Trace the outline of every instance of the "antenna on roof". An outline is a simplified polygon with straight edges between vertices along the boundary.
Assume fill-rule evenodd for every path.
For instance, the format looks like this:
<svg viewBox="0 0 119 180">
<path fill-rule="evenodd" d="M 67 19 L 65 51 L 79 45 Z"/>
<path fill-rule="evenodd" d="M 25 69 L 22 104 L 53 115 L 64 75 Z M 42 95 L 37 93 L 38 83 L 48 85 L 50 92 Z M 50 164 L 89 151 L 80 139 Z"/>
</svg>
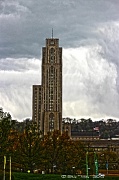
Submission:
<svg viewBox="0 0 119 180">
<path fill-rule="evenodd" d="M 52 40 L 53 38 L 53 27 L 52 29 Z"/>
</svg>

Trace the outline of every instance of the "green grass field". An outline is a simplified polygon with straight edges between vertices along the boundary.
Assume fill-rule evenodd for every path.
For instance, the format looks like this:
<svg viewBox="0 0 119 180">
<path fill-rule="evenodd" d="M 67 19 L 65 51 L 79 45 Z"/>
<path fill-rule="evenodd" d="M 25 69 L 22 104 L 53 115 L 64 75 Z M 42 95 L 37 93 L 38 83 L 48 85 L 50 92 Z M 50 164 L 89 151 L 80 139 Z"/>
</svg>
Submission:
<svg viewBox="0 0 119 180">
<path fill-rule="evenodd" d="M 64 180 L 73 179 L 71 180 L 76 179 L 85 180 L 85 178 L 81 178 L 77 176 L 73 175 L 75 176 L 68 176 L 68 174 L 65 178 L 65 175 L 63 179 L 63 177 L 60 176 L 62 175 L 50 174 L 35 174 L 29 173 L 31 174 L 25 173 L 18 173 L 15 172 L 11 174 L 15 177 L 12 178 L 12 180 Z M 119 180 L 119 176 L 111 177 L 104 176 L 106 177 L 102 178 L 97 178 L 100 180 L 104 180 L 102 179 L 107 180 Z M 5 180 L 9 180 L 9 177 L 7 173 Z M 1 180 L 3 179 L 3 175 L 1 174 L 0 176 L 0 180 Z M 89 179 L 96 180 L 94 179 L 90 177 Z"/>
<path fill-rule="evenodd" d="M 34 174 L 20 173 L 13 173 L 15 179 L 13 180 L 64 180 L 62 179 L 66 180 L 71 179 L 75 179 L 79 180 L 77 179 L 82 179 L 82 180 L 86 178 L 81 178 L 77 176 L 75 176 L 71 178 L 71 176 L 66 176 L 66 178 L 62 178 L 61 175 L 51 174 L 42 174 L 44 175 L 40 174 Z M 100 179 L 103 180 L 101 179 L 108 180 L 119 180 L 119 176 L 117 177 L 112 177 L 98 178 L 100 180 Z M 89 179 L 94 179 L 90 177 Z M 74 178 L 75 177 L 77 178 Z"/>
<path fill-rule="evenodd" d="M 62 179 L 60 175 L 50 175 L 42 174 L 44 175 L 40 174 L 34 174 L 20 173 L 13 173 L 13 174 L 15 178 L 15 180 L 61 180 Z"/>
</svg>

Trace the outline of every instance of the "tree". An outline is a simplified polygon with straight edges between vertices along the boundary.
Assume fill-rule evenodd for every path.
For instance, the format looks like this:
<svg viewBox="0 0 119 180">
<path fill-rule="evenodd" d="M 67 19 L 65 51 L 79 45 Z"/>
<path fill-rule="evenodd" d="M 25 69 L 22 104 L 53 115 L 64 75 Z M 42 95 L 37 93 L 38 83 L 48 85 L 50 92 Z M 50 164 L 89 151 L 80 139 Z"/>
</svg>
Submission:
<svg viewBox="0 0 119 180">
<path fill-rule="evenodd" d="M 84 149 L 83 145 L 80 141 L 76 141 L 76 142 L 70 139 L 66 131 L 62 135 L 59 131 L 55 131 L 47 134 L 44 138 L 42 142 L 43 144 L 42 161 L 42 165 L 47 172 L 51 171 L 51 173 L 57 171 L 58 171 L 62 173 L 72 173 L 73 170 L 72 167 L 75 167 L 75 170 L 81 168 L 80 164 L 84 163 L 84 159 L 81 159 L 82 155 L 83 157 L 85 152 Z"/>
<path fill-rule="evenodd" d="M 10 133 L 12 128 L 12 124 L 11 115 L 8 113 L 5 114 L 7 115 L 3 117 L 0 121 L 0 159 L 1 163 L 3 161 L 3 157 L 5 156 L 9 156 L 10 154 L 10 148 L 12 141 L 11 143 L 10 137 Z M 2 163 L 1 164 L 2 166 Z"/>
<path fill-rule="evenodd" d="M 30 170 L 31 172 L 38 166 L 40 162 L 40 158 L 41 146 L 40 147 L 41 139 L 40 135 L 37 131 L 37 128 L 35 124 L 31 124 L 33 125 L 27 125 L 23 133 L 18 133 L 18 141 L 16 142 L 15 143 L 14 156 L 14 162 L 19 164 L 22 169 L 26 170 Z"/>
<path fill-rule="evenodd" d="M 98 157 L 100 165 L 100 169 L 106 169 L 106 164 L 108 164 L 108 169 L 113 169 L 114 167 L 115 165 L 115 167 L 118 166 L 118 157 L 117 153 L 112 151 L 107 150 L 99 153 L 98 152 Z"/>
<path fill-rule="evenodd" d="M 44 136 L 43 140 L 43 144 L 42 163 L 45 171 L 46 170 L 48 173 L 50 169 L 52 173 L 56 168 L 58 171 L 61 167 L 63 154 L 62 151 L 66 145 L 69 139 L 69 136 L 65 133 L 61 134 L 60 131 L 52 131 L 54 132 L 50 132 L 45 136 Z"/>
</svg>

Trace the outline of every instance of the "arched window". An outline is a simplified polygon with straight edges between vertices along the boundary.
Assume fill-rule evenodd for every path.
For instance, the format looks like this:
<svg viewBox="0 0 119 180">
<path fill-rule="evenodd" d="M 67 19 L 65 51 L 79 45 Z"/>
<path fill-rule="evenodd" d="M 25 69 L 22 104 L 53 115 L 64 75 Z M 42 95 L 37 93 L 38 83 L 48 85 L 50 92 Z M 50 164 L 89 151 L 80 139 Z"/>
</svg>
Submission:
<svg viewBox="0 0 119 180">
<path fill-rule="evenodd" d="M 54 63 L 55 59 L 55 49 L 53 48 L 52 47 L 49 51 L 49 59 L 50 63 Z"/>
<path fill-rule="evenodd" d="M 55 114 L 51 113 L 49 115 L 49 129 L 50 131 L 54 130 L 54 115 Z"/>
</svg>

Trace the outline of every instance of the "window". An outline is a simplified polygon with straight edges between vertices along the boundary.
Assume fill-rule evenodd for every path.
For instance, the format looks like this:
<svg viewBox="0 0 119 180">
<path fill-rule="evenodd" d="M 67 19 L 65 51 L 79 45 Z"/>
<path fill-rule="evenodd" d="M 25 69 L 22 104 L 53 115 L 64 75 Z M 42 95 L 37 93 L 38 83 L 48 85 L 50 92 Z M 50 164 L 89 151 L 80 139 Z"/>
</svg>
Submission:
<svg viewBox="0 0 119 180">
<path fill-rule="evenodd" d="M 54 128 L 54 114 L 52 113 L 50 113 L 49 118 L 49 129 L 51 132 Z"/>
<path fill-rule="evenodd" d="M 50 43 L 52 46 L 54 43 L 53 39 Z"/>
<path fill-rule="evenodd" d="M 49 51 L 49 61 L 52 63 L 54 63 L 55 59 L 55 49 L 53 48 L 52 47 Z"/>
</svg>

